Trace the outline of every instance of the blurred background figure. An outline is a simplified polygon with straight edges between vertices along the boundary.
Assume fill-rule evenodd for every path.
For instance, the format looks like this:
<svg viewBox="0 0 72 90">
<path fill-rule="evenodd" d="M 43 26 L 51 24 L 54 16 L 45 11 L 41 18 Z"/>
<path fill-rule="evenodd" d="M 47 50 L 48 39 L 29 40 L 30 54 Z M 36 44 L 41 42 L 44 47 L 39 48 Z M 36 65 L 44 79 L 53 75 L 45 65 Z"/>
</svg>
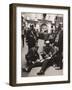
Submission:
<svg viewBox="0 0 72 90">
<path fill-rule="evenodd" d="M 62 61 L 63 55 L 63 32 L 62 25 L 60 23 L 58 27 L 58 32 L 56 37 L 55 40 L 55 46 L 56 44 L 59 48 L 59 56 L 60 58 L 58 62 L 57 62 L 59 67 L 62 69 L 63 67 L 63 59 Z"/>
<path fill-rule="evenodd" d="M 21 31 L 22 43 L 22 47 L 24 47 L 24 34 L 25 30 L 24 32 L 25 26 L 24 18 L 25 17 L 21 16 L 21 24 L 22 22 L 21 27 L 22 33 Z"/>
</svg>

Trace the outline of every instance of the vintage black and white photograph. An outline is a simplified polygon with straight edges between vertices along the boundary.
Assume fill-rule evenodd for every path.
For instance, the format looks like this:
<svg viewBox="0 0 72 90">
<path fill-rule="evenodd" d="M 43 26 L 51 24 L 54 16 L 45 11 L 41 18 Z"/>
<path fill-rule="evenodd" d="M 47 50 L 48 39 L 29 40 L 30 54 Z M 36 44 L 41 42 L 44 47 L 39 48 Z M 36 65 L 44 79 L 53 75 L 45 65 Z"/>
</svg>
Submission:
<svg viewBox="0 0 72 90">
<path fill-rule="evenodd" d="M 40 76 L 42 75 L 49 76 L 63 75 L 63 14 L 59 14 L 45 13 L 28 13 L 22 12 L 21 15 L 21 70 L 22 68 L 21 72 L 21 76 L 23 77 Z"/>
</svg>

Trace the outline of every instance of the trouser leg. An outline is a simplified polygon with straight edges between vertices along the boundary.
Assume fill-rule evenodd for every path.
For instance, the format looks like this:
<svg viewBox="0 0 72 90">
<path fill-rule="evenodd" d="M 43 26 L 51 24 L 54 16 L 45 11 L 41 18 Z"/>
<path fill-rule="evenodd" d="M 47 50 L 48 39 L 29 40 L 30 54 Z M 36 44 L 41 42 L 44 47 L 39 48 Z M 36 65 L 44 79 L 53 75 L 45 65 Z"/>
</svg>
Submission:
<svg viewBox="0 0 72 90">
<path fill-rule="evenodd" d="M 41 71 L 42 70 L 44 73 L 46 69 L 52 65 L 52 64 L 51 60 L 45 60 L 42 65 Z"/>
<path fill-rule="evenodd" d="M 58 66 L 62 69 L 63 68 L 63 64 L 62 59 L 63 59 L 61 55 L 59 58 L 59 61 Z"/>
<path fill-rule="evenodd" d="M 22 45 L 24 48 L 24 35 L 22 35 Z"/>
<path fill-rule="evenodd" d="M 42 62 L 37 62 L 33 64 L 28 67 L 28 71 L 31 71 L 32 68 L 42 66 Z"/>
<path fill-rule="evenodd" d="M 56 62 L 57 66 L 62 67 L 63 66 L 62 61 L 63 57 L 62 59 L 62 55 L 58 55 L 55 60 L 55 64 Z"/>
<path fill-rule="evenodd" d="M 30 43 L 28 43 L 28 53 L 29 51 L 32 47 Z"/>
<path fill-rule="evenodd" d="M 29 56 L 27 54 L 25 57 L 27 62 L 27 66 L 31 65 L 32 63 L 32 61 L 31 61 Z"/>
</svg>

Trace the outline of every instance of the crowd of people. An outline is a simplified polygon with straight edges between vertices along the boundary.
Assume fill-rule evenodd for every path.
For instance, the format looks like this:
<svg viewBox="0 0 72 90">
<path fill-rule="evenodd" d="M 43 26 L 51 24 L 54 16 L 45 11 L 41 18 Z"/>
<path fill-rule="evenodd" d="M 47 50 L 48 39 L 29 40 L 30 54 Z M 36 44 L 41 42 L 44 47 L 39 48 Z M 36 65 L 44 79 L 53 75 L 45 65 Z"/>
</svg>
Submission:
<svg viewBox="0 0 72 90">
<path fill-rule="evenodd" d="M 28 32 L 25 32 L 26 41 L 28 48 L 28 52 L 25 56 L 26 60 L 26 65 L 27 67 L 22 69 L 24 73 L 25 72 L 30 72 L 32 68 L 37 67 L 41 67 L 40 71 L 36 74 L 39 75 L 43 75 L 45 73 L 46 69 L 50 67 L 51 66 L 56 65 L 54 66 L 59 68 L 57 69 L 63 69 L 63 29 L 61 24 L 59 24 L 58 27 L 55 27 L 56 30 L 53 31 L 52 29 L 51 33 L 46 35 L 47 34 L 44 34 L 44 38 L 43 38 L 45 46 L 44 44 L 43 49 L 43 51 L 39 53 L 38 52 L 39 47 L 38 45 L 38 41 L 40 38 L 40 34 L 36 29 L 35 31 L 34 25 L 30 25 L 30 28 L 26 31 Z M 24 36 L 22 36 L 23 45 L 24 47 L 24 42 L 23 40 Z M 45 30 L 44 33 L 47 33 Z M 50 27 L 53 28 L 53 26 Z"/>
</svg>

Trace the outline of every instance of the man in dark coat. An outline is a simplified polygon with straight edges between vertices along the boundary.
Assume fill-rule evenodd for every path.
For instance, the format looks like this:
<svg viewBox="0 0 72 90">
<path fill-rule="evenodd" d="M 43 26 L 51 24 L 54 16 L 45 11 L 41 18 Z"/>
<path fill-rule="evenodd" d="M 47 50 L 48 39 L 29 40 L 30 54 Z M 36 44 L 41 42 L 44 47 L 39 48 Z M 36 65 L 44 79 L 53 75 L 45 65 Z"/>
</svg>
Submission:
<svg viewBox="0 0 72 90">
<path fill-rule="evenodd" d="M 55 40 L 55 44 L 59 47 L 59 53 L 63 59 L 63 54 L 62 56 L 63 52 L 63 31 L 61 27 L 61 24 L 59 24 L 58 31 L 59 31 Z M 58 67 L 59 65 L 61 69 L 63 65 L 62 59 L 60 59 L 57 63 Z"/>
<path fill-rule="evenodd" d="M 28 50 L 36 45 L 37 39 L 37 34 L 36 33 L 33 25 L 31 25 L 29 30 L 27 32 L 26 37 L 26 41 L 28 45 Z"/>
</svg>

